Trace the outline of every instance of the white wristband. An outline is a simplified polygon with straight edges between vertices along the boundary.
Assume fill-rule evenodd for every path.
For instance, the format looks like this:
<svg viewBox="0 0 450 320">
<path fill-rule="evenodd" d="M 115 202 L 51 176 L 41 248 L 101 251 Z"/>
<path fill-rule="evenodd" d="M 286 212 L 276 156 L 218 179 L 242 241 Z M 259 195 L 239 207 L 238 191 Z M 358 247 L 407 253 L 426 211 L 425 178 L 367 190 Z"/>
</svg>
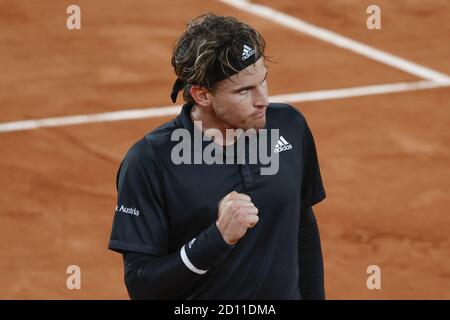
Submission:
<svg viewBox="0 0 450 320">
<path fill-rule="evenodd" d="M 184 244 L 180 251 L 181 256 L 182 260 L 187 267 L 193 272 L 201 275 L 206 273 L 208 271 L 206 270 L 201 270 L 197 268 L 191 263 L 186 254 L 185 247 L 185 245 Z"/>
</svg>

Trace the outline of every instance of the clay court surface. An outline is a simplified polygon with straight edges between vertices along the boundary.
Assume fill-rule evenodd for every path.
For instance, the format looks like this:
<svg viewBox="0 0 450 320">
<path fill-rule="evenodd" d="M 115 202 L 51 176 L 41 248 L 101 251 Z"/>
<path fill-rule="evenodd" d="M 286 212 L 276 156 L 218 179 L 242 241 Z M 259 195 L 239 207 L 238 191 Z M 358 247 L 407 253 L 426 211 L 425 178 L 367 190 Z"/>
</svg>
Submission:
<svg viewBox="0 0 450 320">
<path fill-rule="evenodd" d="M 324 253 L 327 297 L 331 299 L 450 299 L 450 150 L 450 87 L 449 82 L 428 89 L 292 102 L 306 117 L 314 134 L 328 198 L 314 208 L 321 232 Z M 347 50 L 284 26 L 274 21 L 218 1 L 134 0 L 118 2 L 80 0 L 82 30 L 66 30 L 67 1 L 0 1 L 0 125 L 17 121 L 167 106 L 171 105 L 169 94 L 175 77 L 170 65 L 172 45 L 189 19 L 206 12 L 237 16 L 263 33 L 275 63 L 270 65 L 269 94 L 275 95 L 389 84 L 434 81 Z M 127 299 L 121 255 L 107 250 L 116 197 L 115 178 L 120 161 L 131 144 L 175 115 L 0 132 L 0 252 L 0 299 Z M 382 30 L 366 29 L 367 5 L 375 3 L 361 0 L 287 1 L 264 0 L 255 2 L 445 75 L 450 74 L 450 3 L 445 0 L 420 1 L 416 0 L 376 1 L 382 11 Z M 81 267 L 81 290 L 68 290 L 66 269 L 70 264 Z M 381 269 L 381 290 L 368 290 L 366 267 L 377 264 Z"/>
</svg>

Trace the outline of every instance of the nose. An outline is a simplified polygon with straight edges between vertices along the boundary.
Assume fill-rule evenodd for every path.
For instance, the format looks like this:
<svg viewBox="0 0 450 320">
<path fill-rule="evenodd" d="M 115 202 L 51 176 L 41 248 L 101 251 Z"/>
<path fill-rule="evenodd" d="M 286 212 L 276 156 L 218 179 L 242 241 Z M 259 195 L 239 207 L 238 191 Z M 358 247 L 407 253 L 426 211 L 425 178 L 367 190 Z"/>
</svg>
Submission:
<svg viewBox="0 0 450 320">
<path fill-rule="evenodd" d="M 268 94 L 267 87 L 262 87 L 260 86 L 255 88 L 253 98 L 253 103 L 254 107 L 260 108 L 264 108 L 268 106 L 269 102 L 268 98 Z"/>
</svg>

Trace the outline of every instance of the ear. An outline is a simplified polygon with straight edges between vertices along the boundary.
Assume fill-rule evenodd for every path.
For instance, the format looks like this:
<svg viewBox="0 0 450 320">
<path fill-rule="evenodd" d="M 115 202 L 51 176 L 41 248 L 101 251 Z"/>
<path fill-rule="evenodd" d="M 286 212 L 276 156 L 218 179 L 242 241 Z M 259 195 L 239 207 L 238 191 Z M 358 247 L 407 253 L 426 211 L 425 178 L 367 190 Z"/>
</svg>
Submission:
<svg viewBox="0 0 450 320">
<path fill-rule="evenodd" d="M 211 105 L 211 93 L 206 89 L 200 86 L 196 85 L 192 85 L 190 88 L 190 93 L 192 97 L 198 106 L 202 107 L 206 107 Z"/>
</svg>

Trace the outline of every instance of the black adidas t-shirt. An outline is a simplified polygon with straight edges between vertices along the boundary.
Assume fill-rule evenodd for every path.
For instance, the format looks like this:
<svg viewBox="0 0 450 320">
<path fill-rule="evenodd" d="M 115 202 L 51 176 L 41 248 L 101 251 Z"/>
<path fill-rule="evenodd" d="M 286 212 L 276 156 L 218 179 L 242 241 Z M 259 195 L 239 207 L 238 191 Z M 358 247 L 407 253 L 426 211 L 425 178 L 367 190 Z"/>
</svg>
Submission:
<svg viewBox="0 0 450 320">
<path fill-rule="evenodd" d="M 183 298 L 198 299 L 299 299 L 298 272 L 298 238 L 300 211 L 302 207 L 311 207 L 325 198 L 325 191 L 322 182 L 313 136 L 302 114 L 293 107 L 283 104 L 269 104 L 266 115 L 266 129 L 279 129 L 280 140 L 271 148 L 277 149 L 279 160 L 279 171 L 273 175 L 260 175 L 261 164 L 174 164 L 170 154 L 178 141 L 171 141 L 172 131 L 183 127 L 194 136 L 196 130 L 190 116 L 191 105 L 186 104 L 177 118 L 156 129 L 132 146 L 122 162 L 117 177 L 118 199 L 109 246 L 111 250 L 120 252 L 127 251 L 163 256 L 178 252 L 184 255 L 183 260 L 193 272 L 201 271 L 206 263 L 198 254 L 192 263 L 183 248 L 202 232 L 209 228 L 208 235 L 215 244 L 214 250 L 222 250 L 220 259 L 202 273 L 203 280 Z M 232 247 L 225 243 L 216 227 L 218 202 L 231 191 L 248 194 L 259 211 L 259 223 Z M 202 149 L 214 142 L 202 142 Z"/>
</svg>

